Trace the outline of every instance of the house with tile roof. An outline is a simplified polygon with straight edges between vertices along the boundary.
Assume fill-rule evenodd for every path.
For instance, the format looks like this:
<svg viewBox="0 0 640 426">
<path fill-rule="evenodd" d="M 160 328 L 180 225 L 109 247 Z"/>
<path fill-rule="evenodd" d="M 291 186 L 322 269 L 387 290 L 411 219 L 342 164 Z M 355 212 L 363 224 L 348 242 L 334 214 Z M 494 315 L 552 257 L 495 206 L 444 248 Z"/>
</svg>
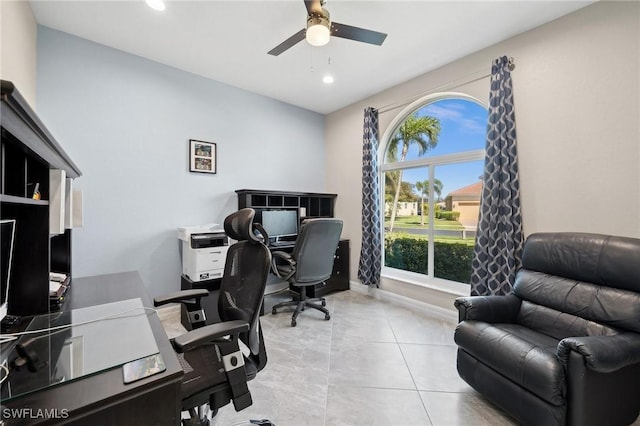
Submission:
<svg viewBox="0 0 640 426">
<path fill-rule="evenodd" d="M 460 212 L 459 222 L 466 228 L 476 228 L 478 222 L 480 202 L 482 190 L 482 182 L 480 179 L 479 181 L 470 185 L 460 188 L 449 193 L 445 198 L 445 210 L 452 211 L 456 211 Z"/>
</svg>

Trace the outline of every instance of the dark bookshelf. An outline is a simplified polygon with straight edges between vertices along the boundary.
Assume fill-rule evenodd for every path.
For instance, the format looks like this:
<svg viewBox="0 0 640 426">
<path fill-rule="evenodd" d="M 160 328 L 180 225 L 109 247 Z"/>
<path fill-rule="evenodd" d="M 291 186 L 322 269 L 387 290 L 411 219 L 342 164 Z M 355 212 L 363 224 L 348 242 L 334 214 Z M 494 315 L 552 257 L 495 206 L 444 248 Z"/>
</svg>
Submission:
<svg viewBox="0 0 640 426">
<path fill-rule="evenodd" d="M 0 130 L 1 134 L 0 157 L 0 219 L 16 219 L 8 310 L 11 315 L 25 316 L 49 313 L 49 274 L 51 270 L 71 275 L 71 229 L 60 235 L 51 235 L 49 227 L 50 206 L 49 199 L 49 170 L 54 169 L 65 170 L 67 179 L 81 176 L 79 168 L 75 165 L 11 82 L 0 79 Z M 40 200 L 32 199 L 36 184 L 41 196 Z"/>
<path fill-rule="evenodd" d="M 334 211 L 337 194 L 329 193 L 317 193 L 259 190 L 247 189 L 235 190 L 238 196 L 238 208 L 253 208 L 256 212 L 255 220 L 259 222 L 261 219 L 262 211 L 278 209 L 298 209 L 300 221 L 312 218 L 334 218 Z M 350 240 L 341 240 L 337 249 L 331 278 L 324 283 L 305 288 L 309 297 L 320 297 L 332 291 L 348 290 L 350 277 L 349 271 L 350 253 Z M 293 242 L 289 248 L 278 247 L 277 250 L 289 251 L 293 249 Z M 304 214 L 300 212 L 304 209 Z"/>
<path fill-rule="evenodd" d="M 325 193 L 292 192 L 280 191 L 259 190 L 247 189 L 240 189 L 235 191 L 238 196 L 238 209 L 249 207 L 255 209 L 258 217 L 263 210 L 284 209 L 304 209 L 304 214 L 298 213 L 301 220 L 309 218 L 329 218 L 334 216 L 334 210 L 337 194 Z"/>
</svg>

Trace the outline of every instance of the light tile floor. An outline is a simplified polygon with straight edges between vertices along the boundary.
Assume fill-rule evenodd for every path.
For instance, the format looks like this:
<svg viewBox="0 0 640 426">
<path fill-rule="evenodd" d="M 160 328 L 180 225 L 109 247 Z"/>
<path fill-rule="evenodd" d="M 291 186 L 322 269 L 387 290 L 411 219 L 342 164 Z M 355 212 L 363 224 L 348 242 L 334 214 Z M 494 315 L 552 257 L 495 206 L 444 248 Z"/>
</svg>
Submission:
<svg viewBox="0 0 640 426">
<path fill-rule="evenodd" d="M 217 426 L 237 425 L 249 420 L 267 418 L 277 426 L 436 425 L 515 425 L 515 421 L 486 400 L 458 377 L 456 369 L 456 347 L 453 341 L 455 322 L 443 320 L 437 316 L 415 311 L 353 291 L 343 291 L 327 296 L 327 305 L 333 318 L 325 322 L 323 314 L 311 309 L 305 310 L 298 318 L 297 328 L 290 327 L 291 313 L 285 310 L 275 316 L 269 313 L 261 318 L 268 356 L 267 366 L 249 385 L 254 401 L 253 406 L 236 413 L 231 404 L 220 410 L 211 423 Z M 265 301 L 268 308 L 274 303 L 271 296 Z"/>
</svg>

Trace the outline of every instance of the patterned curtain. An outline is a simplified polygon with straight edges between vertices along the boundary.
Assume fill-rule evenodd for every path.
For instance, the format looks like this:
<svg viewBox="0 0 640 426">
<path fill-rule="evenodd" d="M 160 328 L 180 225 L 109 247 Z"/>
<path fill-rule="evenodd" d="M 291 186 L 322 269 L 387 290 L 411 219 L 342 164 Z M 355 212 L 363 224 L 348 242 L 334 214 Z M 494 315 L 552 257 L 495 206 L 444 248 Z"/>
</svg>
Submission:
<svg viewBox="0 0 640 426">
<path fill-rule="evenodd" d="M 362 242 L 358 273 L 358 277 L 364 285 L 379 285 L 381 271 L 381 244 L 380 201 L 377 148 L 378 150 L 378 112 L 375 108 L 367 107 L 364 113 L 363 152 L 362 179 Z"/>
<path fill-rule="evenodd" d="M 494 61 L 492 69 L 489 113 L 483 183 L 478 230 L 472 265 L 471 286 L 471 295 L 504 295 L 510 293 L 515 280 L 515 275 L 521 264 L 523 240 L 517 160 L 515 117 L 509 58 L 504 56 Z"/>
</svg>

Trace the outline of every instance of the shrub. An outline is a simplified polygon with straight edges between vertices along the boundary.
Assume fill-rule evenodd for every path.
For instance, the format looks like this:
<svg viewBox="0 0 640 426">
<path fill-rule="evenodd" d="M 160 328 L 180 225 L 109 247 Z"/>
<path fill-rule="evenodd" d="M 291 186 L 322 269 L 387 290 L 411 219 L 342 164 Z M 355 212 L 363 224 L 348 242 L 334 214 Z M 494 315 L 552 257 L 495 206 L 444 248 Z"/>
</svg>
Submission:
<svg viewBox="0 0 640 426">
<path fill-rule="evenodd" d="M 458 220 L 460 216 L 460 212 L 458 211 L 438 211 L 440 212 L 436 212 L 436 218 L 446 220 L 452 221 L 456 221 Z"/>
<path fill-rule="evenodd" d="M 385 237 L 385 266 L 423 274 L 428 274 L 428 240 L 412 238 L 406 235 L 392 235 Z M 474 247 L 464 243 L 455 243 L 434 241 L 435 257 L 434 261 L 435 277 L 466 283 L 470 282 L 471 268 Z"/>
<path fill-rule="evenodd" d="M 427 264 L 428 240 L 417 239 L 406 236 L 393 236 L 385 238 L 385 266 L 386 266 L 418 273 L 427 274 Z"/>
</svg>

